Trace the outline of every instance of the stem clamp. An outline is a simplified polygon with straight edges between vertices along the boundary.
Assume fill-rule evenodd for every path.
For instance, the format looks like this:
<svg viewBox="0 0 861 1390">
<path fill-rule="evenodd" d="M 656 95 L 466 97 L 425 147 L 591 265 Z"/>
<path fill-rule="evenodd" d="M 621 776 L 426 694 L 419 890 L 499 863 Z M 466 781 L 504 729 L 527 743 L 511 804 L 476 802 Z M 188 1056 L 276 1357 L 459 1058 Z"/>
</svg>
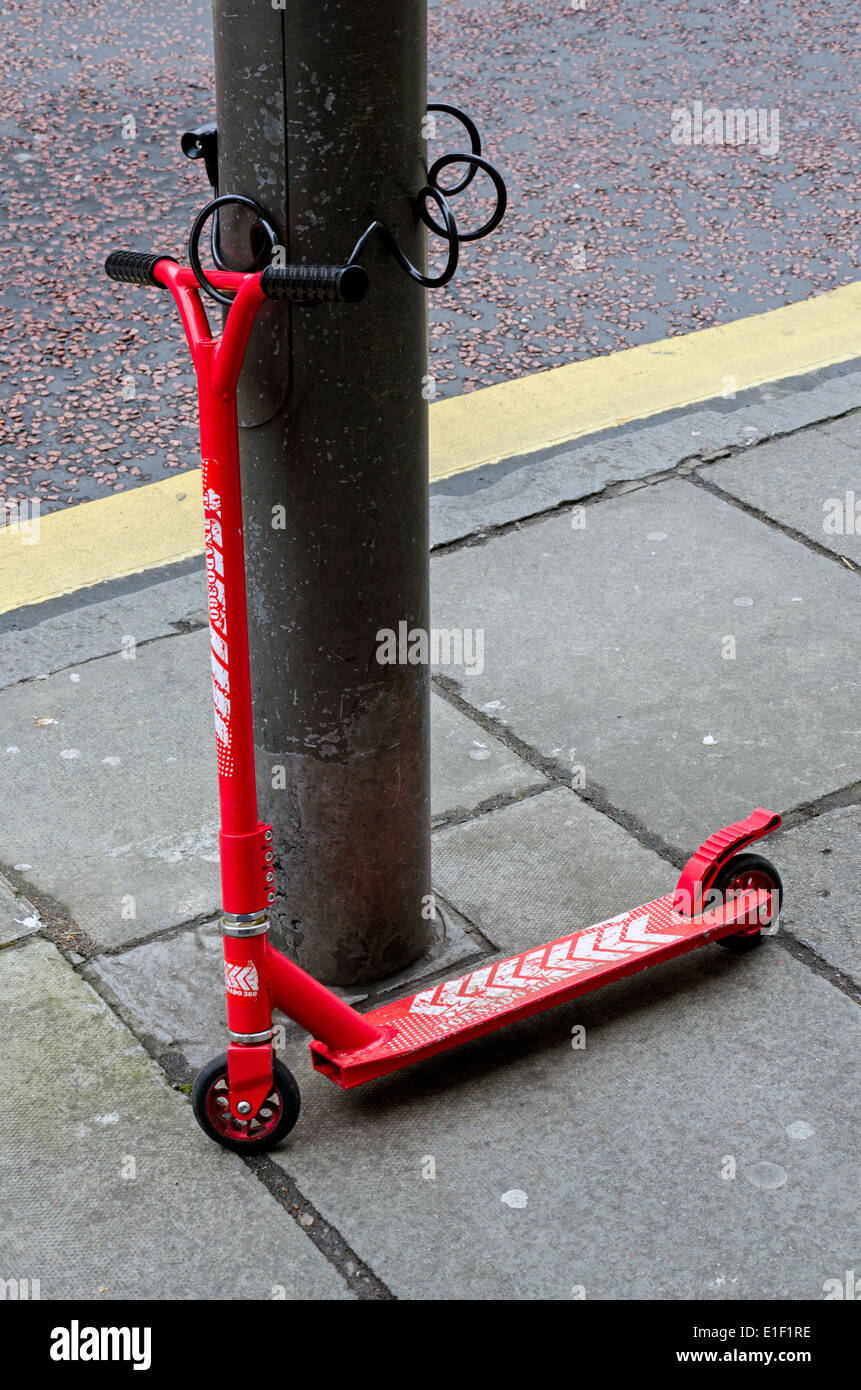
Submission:
<svg viewBox="0 0 861 1390">
<path fill-rule="evenodd" d="M 265 905 L 273 903 L 275 896 L 271 826 L 261 823 L 252 832 L 233 834 L 221 831 L 219 835 L 224 900 L 223 907 L 227 926 L 222 928 L 227 936 L 246 936 L 261 934 L 267 928 Z M 247 912 L 248 905 L 255 902 L 262 906 L 252 914 Z"/>
</svg>

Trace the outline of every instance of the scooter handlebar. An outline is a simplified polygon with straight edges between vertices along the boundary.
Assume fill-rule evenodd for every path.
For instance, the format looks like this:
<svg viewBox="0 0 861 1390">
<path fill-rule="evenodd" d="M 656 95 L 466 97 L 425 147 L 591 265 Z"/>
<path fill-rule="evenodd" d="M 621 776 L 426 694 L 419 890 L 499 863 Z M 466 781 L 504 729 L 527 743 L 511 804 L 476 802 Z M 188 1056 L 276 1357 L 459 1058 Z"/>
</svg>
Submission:
<svg viewBox="0 0 861 1390">
<path fill-rule="evenodd" d="M 110 252 L 106 259 L 104 269 L 109 278 L 115 281 L 163 287 L 153 274 L 155 265 L 162 260 L 174 260 L 174 257 L 126 250 L 118 250 Z"/>
<path fill-rule="evenodd" d="M 318 303 L 328 301 L 356 303 L 364 299 L 369 289 L 369 278 L 364 268 L 356 264 L 341 266 L 309 265 L 300 264 L 283 267 L 267 266 L 260 274 L 260 287 L 266 298 L 297 303 Z M 116 250 L 107 255 L 104 272 L 114 281 L 163 287 L 154 274 L 155 266 L 162 260 L 174 261 L 174 257 L 128 250 Z"/>
<path fill-rule="evenodd" d="M 349 264 L 345 266 L 306 265 L 291 265 L 284 267 L 267 266 L 260 274 L 260 288 L 269 299 L 299 303 L 308 303 L 338 300 L 343 302 L 356 303 L 364 299 L 370 285 L 367 273 L 360 265 Z"/>
</svg>

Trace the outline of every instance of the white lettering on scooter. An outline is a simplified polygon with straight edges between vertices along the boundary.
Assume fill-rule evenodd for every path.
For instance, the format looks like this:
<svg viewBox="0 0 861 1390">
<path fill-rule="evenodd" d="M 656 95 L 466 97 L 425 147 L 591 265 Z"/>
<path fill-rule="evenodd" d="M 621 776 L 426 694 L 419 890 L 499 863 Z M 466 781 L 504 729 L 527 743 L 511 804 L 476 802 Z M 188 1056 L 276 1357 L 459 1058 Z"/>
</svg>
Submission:
<svg viewBox="0 0 861 1390">
<path fill-rule="evenodd" d="M 209 608 L 214 715 L 218 757 L 218 770 L 221 775 L 230 775 L 233 771 L 230 724 L 231 712 L 224 574 L 223 538 L 220 494 L 209 484 L 209 474 L 215 462 L 206 458 L 203 462 L 206 565 Z"/>
</svg>

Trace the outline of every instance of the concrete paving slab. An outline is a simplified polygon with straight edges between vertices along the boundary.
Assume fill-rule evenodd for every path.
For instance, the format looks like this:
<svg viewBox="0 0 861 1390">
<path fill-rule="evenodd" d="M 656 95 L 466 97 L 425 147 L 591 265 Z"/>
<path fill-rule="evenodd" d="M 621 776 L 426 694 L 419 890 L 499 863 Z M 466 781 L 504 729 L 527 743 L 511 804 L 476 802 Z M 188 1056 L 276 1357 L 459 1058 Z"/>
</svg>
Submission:
<svg viewBox="0 0 861 1390">
<path fill-rule="evenodd" d="M 34 934 L 40 930 L 41 924 L 37 911 L 22 895 L 16 893 L 12 885 L 0 875 L 0 946 L 4 946 L 12 942 Z"/>
<path fill-rule="evenodd" d="M 207 622 L 207 600 L 203 567 L 197 572 L 163 582 L 153 581 L 146 587 L 101 601 L 63 610 L 21 629 L 0 632 L 0 687 L 55 672 L 75 664 L 121 650 L 132 641 L 138 644 Z M 16 621 L 13 613 L 5 617 L 11 622 Z"/>
<path fill-rule="evenodd" d="M 219 906 L 217 835 L 217 783 L 208 681 L 208 632 L 201 631 L 140 647 L 132 660 L 116 654 L 4 692 L 5 753 L 0 752 L 0 797 L 17 812 L 3 823 L 0 852 L 6 863 L 29 862 L 24 880 L 64 903 L 78 926 L 103 945 L 117 945 L 214 912 Z M 200 680 L 188 680 L 189 670 L 202 673 Z"/>
<path fill-rule="evenodd" d="M 567 766 L 582 765 L 586 780 L 684 854 L 711 832 L 764 804 L 782 810 L 818 797 L 861 778 L 861 749 L 857 740 L 859 589 L 856 575 L 687 481 L 673 480 L 598 502 L 584 510 L 585 526 L 575 529 L 566 513 L 446 554 L 433 560 L 434 626 L 484 628 L 484 671 L 466 678 L 457 666 L 443 670 L 470 704 L 491 714 L 533 748 Z"/>
<path fill-rule="evenodd" d="M 844 416 L 822 425 L 819 430 L 825 436 L 857 453 L 861 451 L 861 413 L 854 411 Z"/>
<path fill-rule="evenodd" d="M 303 1118 L 276 1159 L 401 1299 L 820 1299 L 825 1280 L 857 1266 L 856 1140 L 853 1136 L 859 1032 L 856 1008 L 847 997 L 770 941 L 744 959 L 712 946 L 371 1086 L 340 1094 L 299 1055 L 293 1060 L 304 1098 Z M 585 1047 L 574 1049 L 573 1027 L 585 1028 Z"/>
<path fill-rule="evenodd" d="M 661 896 L 674 888 L 678 875 L 675 869 L 565 788 L 557 788 L 464 823 L 439 830 L 433 837 L 433 876 L 442 893 L 501 950 L 512 953 L 538 945 Z"/>
<path fill-rule="evenodd" d="M 218 1149 L 199 1131 L 186 1100 L 168 1087 L 156 1066 L 92 990 L 45 940 L 38 939 L 0 953 L 3 998 L 4 1122 L 0 1148 L 4 1179 L 0 1211 L 3 1278 L 39 1280 L 41 1299 L 270 1299 L 279 1285 L 290 1299 L 341 1299 L 349 1296 L 341 1277 L 237 1157 Z"/>
<path fill-rule="evenodd" d="M 861 451 L 842 442 L 840 436 L 817 428 L 806 430 L 786 438 L 766 443 L 738 458 L 716 463 L 701 470 L 702 476 L 737 497 L 834 552 L 861 563 Z"/>
<path fill-rule="evenodd" d="M 785 905 L 782 914 L 783 928 L 812 949 L 829 964 L 861 985 L 861 807 L 851 806 L 831 810 L 781 833 L 773 842 L 773 857 L 784 881 Z"/>
<path fill-rule="evenodd" d="M 227 1039 L 221 930 L 219 920 L 127 948 L 117 955 L 98 955 L 81 967 L 82 973 L 155 1056 L 171 1051 L 181 1053 L 196 1069 L 225 1048 Z"/>
<path fill-rule="evenodd" d="M 5 748 L 0 749 L 0 795 L 17 808 L 0 835 L 0 856 L 7 865 L 25 863 L 24 880 L 65 904 L 76 923 L 102 946 L 118 946 L 220 910 L 217 842 L 217 787 L 208 678 L 208 633 L 202 630 L 135 648 L 133 660 L 116 653 L 7 690 L 4 695 Z M 497 795 L 510 794 L 541 784 L 542 778 L 495 739 L 487 735 L 436 695 L 433 700 L 433 810 L 437 817 L 469 810 Z M 132 596 L 143 614 L 155 606 L 156 589 Z M 464 959 L 474 948 L 456 944 L 453 933 L 447 960 Z"/>
<path fill-rule="evenodd" d="M 772 436 L 798 430 L 861 405 L 861 371 L 839 367 L 839 376 L 814 373 L 787 382 L 770 384 L 703 407 L 671 413 L 648 422 L 635 422 L 558 447 L 445 479 L 431 486 L 431 544 L 437 546 L 587 497 L 613 484 L 674 468 L 682 461 L 727 450 L 750 447 Z"/>
<path fill-rule="evenodd" d="M 136 945 L 115 954 L 96 955 L 81 970 L 154 1055 L 177 1051 L 196 1069 L 226 1047 L 226 1021 L 221 933 L 218 920 Z M 487 948 L 458 913 L 438 901 L 438 938 L 427 953 L 409 967 L 373 985 L 374 994 L 416 988 L 420 980 L 443 973 L 455 973 L 464 963 L 474 961 Z M 280 1050 L 287 1041 L 298 1048 L 308 1041 L 304 1031 L 278 1013 L 276 1045 Z M 373 990 L 363 986 L 335 991 L 356 1006 L 368 1000 Z"/>
<path fill-rule="evenodd" d="M 447 937 L 427 957 L 377 985 L 373 993 L 405 992 L 424 979 L 457 973 L 462 962 L 475 960 L 483 944 L 467 931 L 467 922 L 500 949 L 515 951 L 601 919 L 671 890 L 677 878 L 674 869 L 562 787 L 527 799 L 462 824 L 441 828 L 433 834 L 433 883 L 438 895 L 460 910 L 441 909 Z M 224 1045 L 225 1026 L 220 928 L 217 921 L 133 946 L 117 954 L 98 955 L 84 967 L 85 974 L 155 1055 L 174 1049 L 199 1068 Z M 303 1031 L 288 1023 L 280 1039 L 301 1050 L 307 1042 Z M 370 998 L 368 988 L 337 991 L 357 1005 Z"/>
<path fill-rule="evenodd" d="M 547 779 L 441 697 L 432 693 L 431 702 L 432 772 L 431 785 L 431 810 L 434 819 L 466 813 L 496 797 L 517 794 L 547 783 Z"/>
</svg>

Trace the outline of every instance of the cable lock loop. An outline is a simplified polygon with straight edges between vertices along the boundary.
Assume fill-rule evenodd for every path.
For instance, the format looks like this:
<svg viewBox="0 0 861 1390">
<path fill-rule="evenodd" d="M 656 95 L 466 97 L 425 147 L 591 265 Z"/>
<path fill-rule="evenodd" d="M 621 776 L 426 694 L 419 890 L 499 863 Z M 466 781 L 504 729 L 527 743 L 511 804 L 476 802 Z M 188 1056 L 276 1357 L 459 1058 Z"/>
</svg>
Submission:
<svg viewBox="0 0 861 1390">
<path fill-rule="evenodd" d="M 229 204 L 247 207 L 256 213 L 257 219 L 251 229 L 251 235 L 259 227 L 268 239 L 269 248 L 261 248 L 254 257 L 251 266 L 246 268 L 230 267 L 224 263 L 223 258 L 215 253 L 215 237 L 212 238 L 213 253 L 219 270 L 241 269 L 244 273 L 252 273 L 269 265 L 273 251 L 278 243 L 277 235 L 269 220 L 265 209 L 255 199 L 242 195 L 221 195 L 207 204 L 195 218 L 188 240 L 188 256 L 190 265 L 201 288 L 209 297 L 221 304 L 229 307 L 233 303 L 234 292 L 226 293 L 215 288 L 207 278 L 201 265 L 199 243 L 203 228 L 209 218 L 221 208 Z"/>
<path fill-rule="evenodd" d="M 427 288 L 441 287 L 450 281 L 457 269 L 460 243 L 481 239 L 495 229 L 501 221 L 507 207 L 507 190 L 501 174 L 481 153 L 481 139 L 475 123 L 460 109 L 445 103 L 428 104 L 427 111 L 440 111 L 453 116 L 463 125 L 470 139 L 471 152 L 447 154 L 436 160 L 428 171 L 426 186 L 417 194 L 417 209 L 419 217 L 431 231 L 449 242 L 448 258 L 442 271 L 436 276 L 427 276 L 411 263 L 398 246 L 389 228 L 379 220 L 372 222 L 359 239 L 347 263 L 354 264 L 370 237 L 376 232 L 380 233 L 400 266 L 416 282 Z M 479 169 L 487 173 L 494 185 L 497 201 L 493 214 L 477 230 L 459 233 L 449 200 L 465 190 L 472 182 Z M 467 173 L 451 187 L 439 184 L 439 175 L 446 167 L 458 164 L 466 164 Z M 443 226 L 429 213 L 427 205 L 429 200 L 433 200 L 442 219 Z"/>
</svg>

